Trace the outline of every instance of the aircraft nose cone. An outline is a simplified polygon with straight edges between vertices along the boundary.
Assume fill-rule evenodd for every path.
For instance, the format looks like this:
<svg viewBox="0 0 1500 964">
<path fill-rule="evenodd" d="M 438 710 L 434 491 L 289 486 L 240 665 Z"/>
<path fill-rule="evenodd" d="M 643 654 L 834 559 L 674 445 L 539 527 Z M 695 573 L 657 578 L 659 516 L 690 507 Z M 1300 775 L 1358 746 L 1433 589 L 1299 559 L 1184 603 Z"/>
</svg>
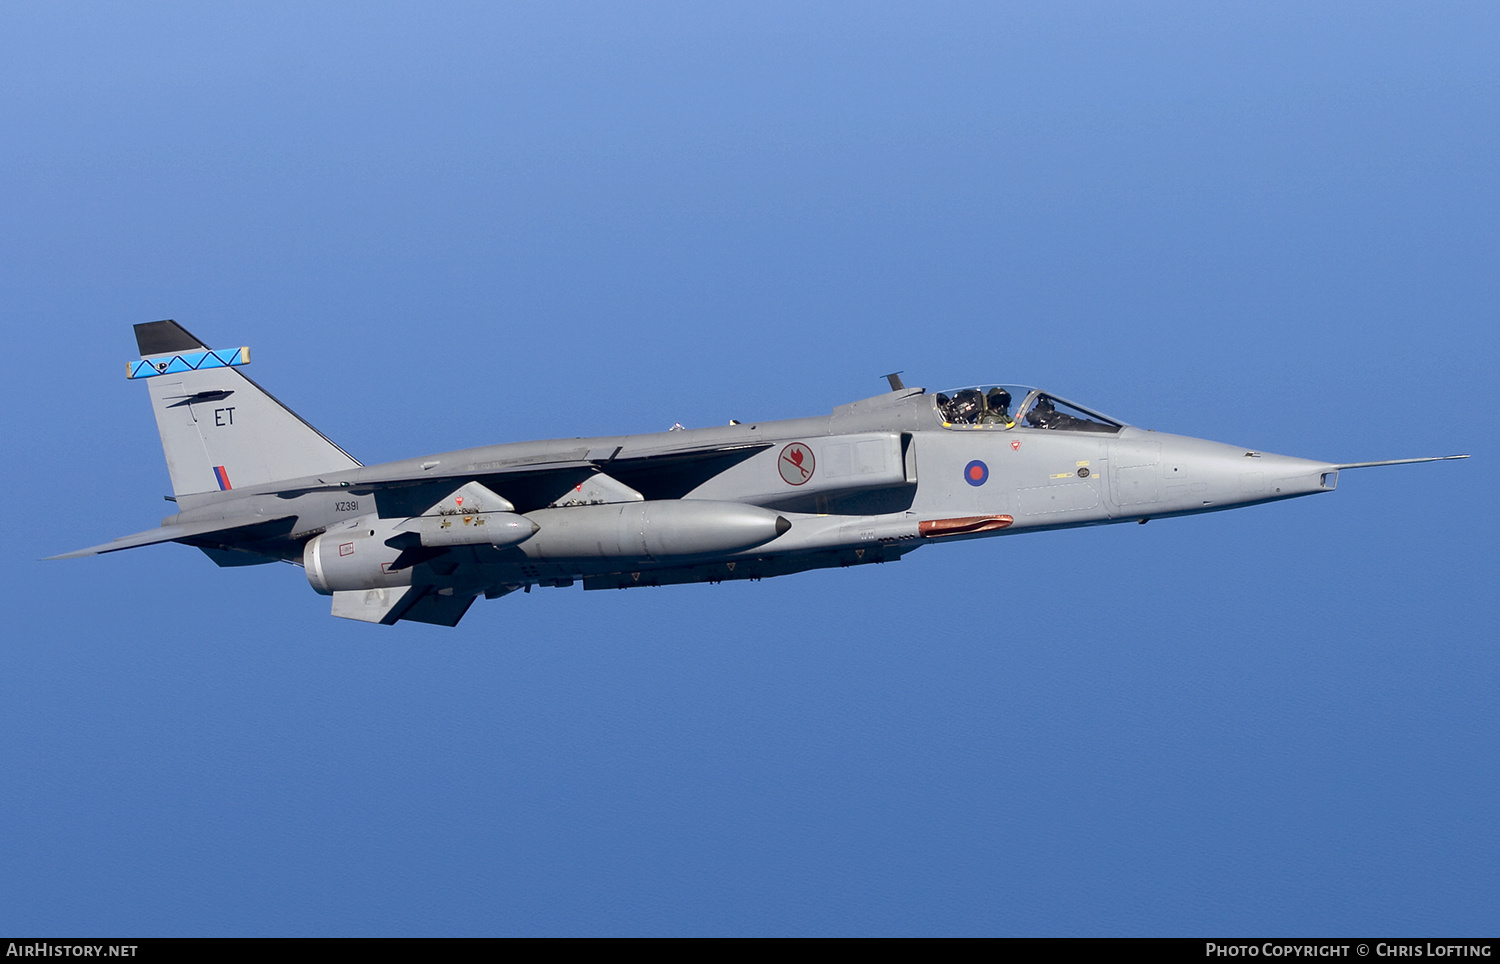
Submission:
<svg viewBox="0 0 1500 964">
<path fill-rule="evenodd" d="M 1216 504 L 1220 506 L 1239 505 L 1278 500 L 1330 490 L 1336 482 L 1336 472 L 1329 476 L 1329 464 L 1305 459 L 1223 446 L 1222 454 L 1191 464 L 1185 462 L 1182 467 L 1196 478 L 1207 482 L 1206 504 Z"/>
<path fill-rule="evenodd" d="M 791 523 L 783 516 L 777 515 L 775 523 L 775 529 L 778 537 L 785 534 L 791 527 Z"/>
<path fill-rule="evenodd" d="M 1284 498 L 1289 496 L 1308 494 L 1332 487 L 1333 481 L 1324 477 L 1329 467 L 1324 463 L 1288 456 L 1265 453 L 1244 459 L 1246 482 L 1259 490 L 1256 494 L 1266 498 Z"/>
<path fill-rule="evenodd" d="M 1274 501 L 1331 490 L 1336 483 L 1336 467 L 1324 462 L 1253 450 L 1238 446 L 1187 437 L 1152 436 L 1148 439 L 1132 439 L 1134 447 L 1119 444 L 1111 449 L 1113 478 L 1112 489 L 1118 505 L 1134 514 L 1136 506 L 1158 505 L 1170 512 L 1196 512 Z M 1155 459 L 1158 439 L 1160 443 L 1160 466 L 1151 464 Z"/>
</svg>

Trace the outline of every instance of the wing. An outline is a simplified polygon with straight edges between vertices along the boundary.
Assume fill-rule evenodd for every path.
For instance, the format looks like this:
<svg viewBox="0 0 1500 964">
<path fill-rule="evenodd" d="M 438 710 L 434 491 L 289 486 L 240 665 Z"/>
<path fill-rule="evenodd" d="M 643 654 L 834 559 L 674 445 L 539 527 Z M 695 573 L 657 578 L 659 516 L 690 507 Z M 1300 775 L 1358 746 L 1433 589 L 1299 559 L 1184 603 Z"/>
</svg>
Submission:
<svg viewBox="0 0 1500 964">
<path fill-rule="evenodd" d="M 588 452 L 586 458 L 526 463 L 483 462 L 424 470 L 418 465 L 399 463 L 356 471 L 329 481 L 280 492 L 285 495 L 322 491 L 375 495 L 382 518 L 418 513 L 463 483 L 474 481 L 504 496 L 520 512 L 547 507 L 579 483 L 602 476 L 615 480 L 647 500 L 677 499 L 730 468 L 771 447 L 771 443 L 752 443 L 708 446 L 637 456 L 620 456 L 621 447 Z"/>
<path fill-rule="evenodd" d="M 479 483 L 521 513 L 562 504 L 677 499 L 700 484 L 771 446 L 758 443 L 717 445 L 618 459 L 619 447 L 585 454 L 594 458 L 506 463 L 491 461 L 456 465 L 448 471 L 434 471 L 421 462 L 391 464 L 293 483 L 290 487 L 260 486 L 261 492 L 239 490 L 235 495 L 253 516 L 169 524 L 49 559 L 75 558 L 168 542 L 197 546 L 219 566 L 249 565 L 280 560 L 301 562 L 304 544 L 327 528 L 327 520 L 308 519 L 291 510 L 306 496 L 322 493 L 372 498 L 379 519 L 404 519 L 422 515 L 469 483 Z M 420 550 L 408 565 L 422 566 L 421 583 L 405 588 L 340 591 L 333 594 L 332 614 L 356 620 L 388 624 L 403 620 L 455 626 L 479 594 L 494 598 L 535 580 L 521 557 L 507 562 L 468 547 L 453 549 Z M 279 515 L 266 512 L 268 502 L 288 507 Z"/>
<path fill-rule="evenodd" d="M 263 517 L 233 522 L 218 520 L 195 523 L 167 525 L 118 538 L 108 543 L 48 557 L 43 561 L 77 558 L 167 542 L 180 542 L 191 544 L 195 540 L 218 536 L 231 543 L 245 539 L 256 528 L 275 527 L 278 523 L 289 522 L 292 516 L 269 519 Z"/>
</svg>

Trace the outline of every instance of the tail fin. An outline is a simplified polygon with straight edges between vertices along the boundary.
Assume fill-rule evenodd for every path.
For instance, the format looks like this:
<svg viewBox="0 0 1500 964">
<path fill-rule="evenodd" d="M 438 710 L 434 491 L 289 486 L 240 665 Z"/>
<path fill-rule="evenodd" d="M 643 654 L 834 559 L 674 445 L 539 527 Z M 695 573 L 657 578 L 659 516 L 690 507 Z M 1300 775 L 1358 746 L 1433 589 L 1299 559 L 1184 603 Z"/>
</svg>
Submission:
<svg viewBox="0 0 1500 964">
<path fill-rule="evenodd" d="M 236 368 L 248 362 L 248 348 L 213 351 L 175 322 L 168 320 L 134 325 L 142 361 L 129 364 L 129 378 L 147 378 L 150 395 L 174 491 L 178 495 L 205 493 L 355 468 L 361 464 Z"/>
</svg>

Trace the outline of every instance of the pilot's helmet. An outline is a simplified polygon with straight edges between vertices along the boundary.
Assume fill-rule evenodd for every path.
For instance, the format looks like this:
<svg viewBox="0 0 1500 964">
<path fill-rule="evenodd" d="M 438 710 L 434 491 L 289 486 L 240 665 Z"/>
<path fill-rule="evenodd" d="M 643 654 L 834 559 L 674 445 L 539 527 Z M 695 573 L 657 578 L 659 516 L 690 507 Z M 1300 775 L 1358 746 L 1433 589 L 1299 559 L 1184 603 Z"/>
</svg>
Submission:
<svg viewBox="0 0 1500 964">
<path fill-rule="evenodd" d="M 998 387 L 990 390 L 987 399 L 988 408 L 992 411 L 1007 413 L 1012 400 L 1010 393 L 1006 389 Z"/>
</svg>

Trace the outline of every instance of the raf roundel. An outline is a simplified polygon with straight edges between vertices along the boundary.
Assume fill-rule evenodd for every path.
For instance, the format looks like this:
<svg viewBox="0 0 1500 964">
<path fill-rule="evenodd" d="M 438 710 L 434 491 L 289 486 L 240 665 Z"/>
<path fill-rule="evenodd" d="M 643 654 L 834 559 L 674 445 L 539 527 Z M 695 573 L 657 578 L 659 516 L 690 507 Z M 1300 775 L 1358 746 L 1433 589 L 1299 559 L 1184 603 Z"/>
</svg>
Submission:
<svg viewBox="0 0 1500 964">
<path fill-rule="evenodd" d="M 984 485 L 990 475 L 986 463 L 980 460 L 973 460 L 964 468 L 964 479 L 969 485 L 977 487 Z"/>
</svg>

